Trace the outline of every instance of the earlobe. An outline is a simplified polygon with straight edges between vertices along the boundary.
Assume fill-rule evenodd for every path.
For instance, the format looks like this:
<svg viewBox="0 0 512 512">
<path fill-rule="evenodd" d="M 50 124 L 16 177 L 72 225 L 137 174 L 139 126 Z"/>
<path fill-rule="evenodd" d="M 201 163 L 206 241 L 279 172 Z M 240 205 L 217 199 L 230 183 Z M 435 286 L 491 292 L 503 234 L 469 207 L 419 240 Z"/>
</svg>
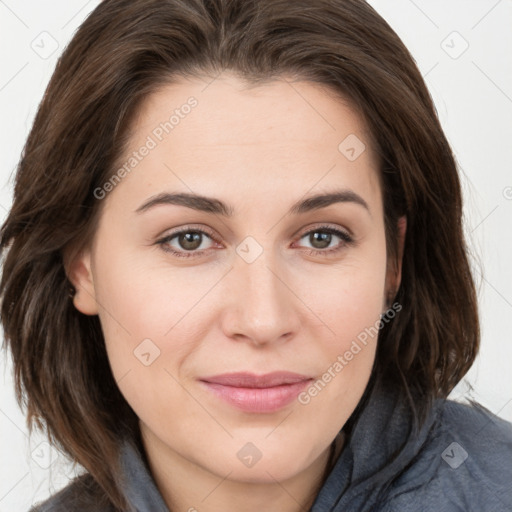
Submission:
<svg viewBox="0 0 512 512">
<path fill-rule="evenodd" d="M 75 288 L 75 292 L 72 299 L 76 309 L 86 315 L 94 315 L 98 314 L 98 310 L 95 293 L 94 283 L 91 268 L 91 256 L 89 250 L 84 250 L 75 256 L 65 264 L 66 272 L 69 280 Z"/>
</svg>

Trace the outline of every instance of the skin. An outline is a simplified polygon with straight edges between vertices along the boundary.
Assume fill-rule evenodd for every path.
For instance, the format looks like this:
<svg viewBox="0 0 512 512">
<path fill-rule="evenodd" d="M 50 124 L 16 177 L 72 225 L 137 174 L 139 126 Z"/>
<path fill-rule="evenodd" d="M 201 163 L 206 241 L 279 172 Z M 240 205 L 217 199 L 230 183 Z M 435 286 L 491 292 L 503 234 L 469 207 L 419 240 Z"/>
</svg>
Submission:
<svg viewBox="0 0 512 512">
<path fill-rule="evenodd" d="M 130 144 L 125 157 L 142 146 L 155 128 L 192 95 L 199 103 L 102 201 L 101 221 L 91 243 L 66 269 L 77 290 L 73 304 L 83 314 L 100 316 L 110 364 L 121 391 L 138 416 L 152 474 L 170 510 L 211 512 L 231 510 L 292 512 L 309 508 L 318 492 L 332 442 L 357 405 L 368 382 L 375 355 L 376 339 L 371 340 L 306 406 L 296 400 L 275 413 L 247 413 L 233 407 L 203 388 L 198 378 L 237 370 L 260 374 L 284 369 L 319 379 L 365 328 L 375 325 L 386 306 L 387 293 L 399 287 L 401 254 L 396 268 L 386 260 L 383 207 L 377 161 L 363 120 L 349 105 L 316 84 L 282 79 L 248 89 L 233 75 L 225 73 L 212 82 L 195 78 L 166 86 L 146 99 L 132 127 Z M 137 214 L 135 210 L 152 196 L 165 191 L 201 194 L 223 200 L 234 210 L 231 218 L 167 203 Z M 181 258 L 168 253 L 156 241 L 188 225 L 213 232 L 215 240 L 204 234 L 195 257 Z M 342 202 L 302 214 L 287 214 L 292 204 L 312 194 L 348 188 L 366 201 L 368 209 L 354 202 Z M 323 246 L 308 235 L 323 225 L 351 232 L 356 243 L 348 244 L 335 235 Z M 337 147 L 351 133 L 367 146 L 357 159 L 350 161 Z M 235 251 L 251 235 L 263 252 L 250 264 Z M 250 468 L 243 464 L 236 454 L 249 442 L 256 446 L 262 458 Z M 159 356 L 146 367 L 134 354 L 141 342 L 149 337 L 151 360 L 159 349 Z M 177 236 L 166 245 L 186 253 Z M 339 252 L 311 254 L 310 250 L 324 251 L 339 246 Z M 402 248 L 405 222 L 400 223 Z"/>
</svg>

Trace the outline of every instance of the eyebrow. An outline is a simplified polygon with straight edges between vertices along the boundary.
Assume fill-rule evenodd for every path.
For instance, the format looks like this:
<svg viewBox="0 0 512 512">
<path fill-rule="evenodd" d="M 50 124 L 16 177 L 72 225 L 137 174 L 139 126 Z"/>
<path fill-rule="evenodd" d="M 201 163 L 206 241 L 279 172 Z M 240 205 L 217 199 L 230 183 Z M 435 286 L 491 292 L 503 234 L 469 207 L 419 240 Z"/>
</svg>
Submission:
<svg viewBox="0 0 512 512">
<path fill-rule="evenodd" d="M 190 193 L 161 193 L 151 197 L 134 211 L 139 214 L 161 205 L 175 205 L 187 207 L 198 211 L 217 214 L 226 217 L 232 217 L 234 213 L 233 208 L 222 201 L 218 199 Z M 290 209 L 288 213 L 296 215 L 324 208 L 337 203 L 353 203 L 361 206 L 370 213 L 369 207 L 366 201 L 352 190 L 345 189 L 326 193 L 322 193 L 311 196 L 296 202 Z"/>
</svg>

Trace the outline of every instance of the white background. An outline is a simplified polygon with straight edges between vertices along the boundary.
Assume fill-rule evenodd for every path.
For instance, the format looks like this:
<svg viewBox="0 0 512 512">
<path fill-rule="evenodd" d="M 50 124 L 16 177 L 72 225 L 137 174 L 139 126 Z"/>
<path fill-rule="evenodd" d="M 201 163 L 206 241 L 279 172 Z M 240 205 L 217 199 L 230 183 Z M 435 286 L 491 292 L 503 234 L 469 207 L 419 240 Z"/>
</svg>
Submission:
<svg viewBox="0 0 512 512">
<path fill-rule="evenodd" d="M 476 261 L 482 261 L 483 275 L 477 271 L 483 335 L 480 355 L 464 381 L 454 391 L 450 397 L 460 400 L 470 395 L 501 417 L 512 421 L 512 275 L 510 267 L 512 260 L 512 0 L 373 0 L 369 1 L 394 28 L 414 56 L 432 94 L 443 126 L 456 155 L 462 176 L 465 199 L 466 233 Z M 58 56 L 86 15 L 98 4 L 98 0 L 61 0 L 50 2 L 0 0 L 0 123 L 1 167 L 0 213 L 2 222 L 12 202 L 12 176 L 34 116 Z M 66 484 L 71 474 L 71 466 L 38 435 L 28 438 L 23 414 L 15 402 L 9 360 L 2 351 L 0 381 L 0 512 L 26 512 L 30 506 Z M 469 393 L 467 381 L 475 388 Z"/>
</svg>

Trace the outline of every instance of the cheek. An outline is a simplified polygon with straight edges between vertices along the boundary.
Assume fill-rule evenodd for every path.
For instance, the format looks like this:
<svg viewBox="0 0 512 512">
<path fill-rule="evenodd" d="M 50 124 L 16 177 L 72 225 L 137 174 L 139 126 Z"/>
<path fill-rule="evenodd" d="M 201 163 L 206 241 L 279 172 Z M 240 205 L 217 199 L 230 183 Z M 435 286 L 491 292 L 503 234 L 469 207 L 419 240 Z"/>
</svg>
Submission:
<svg viewBox="0 0 512 512">
<path fill-rule="evenodd" d="M 336 340 L 334 348 L 338 350 L 344 348 L 349 341 L 355 338 L 366 329 L 374 325 L 383 311 L 383 305 L 385 293 L 386 271 L 386 258 L 385 247 L 383 240 L 362 251 L 352 253 L 338 265 L 329 267 L 325 266 L 305 275 L 297 275 L 297 279 L 302 282 L 299 288 L 303 290 L 303 300 L 315 311 Z"/>
<path fill-rule="evenodd" d="M 303 403 L 308 404 L 315 399 L 317 404 L 311 406 L 311 411 L 321 415 L 322 404 L 337 403 L 345 406 L 338 419 L 343 422 L 345 412 L 355 408 L 369 379 L 374 360 L 378 339 L 380 316 L 383 311 L 383 301 L 385 293 L 386 267 L 386 255 L 383 237 L 371 247 L 346 259 L 336 272 L 331 269 L 323 275 L 318 273 L 308 279 L 310 287 L 314 281 L 316 293 L 310 291 L 305 301 L 312 306 L 327 329 L 324 336 L 317 338 L 317 346 L 314 351 L 317 361 L 324 362 L 319 367 L 318 384 L 310 388 L 303 397 Z M 323 398 L 317 401 L 315 397 L 321 394 Z"/>
<path fill-rule="evenodd" d="M 349 271 L 338 276 L 338 285 L 333 287 L 332 280 L 329 288 L 330 292 L 315 302 L 315 309 L 321 312 L 319 316 L 329 329 L 328 334 L 315 338 L 316 346 L 310 346 L 309 353 L 312 360 L 316 360 L 318 373 L 316 378 L 309 387 L 298 396 L 302 417 L 307 424 L 307 418 L 316 418 L 324 423 L 324 427 L 332 436 L 347 421 L 359 402 L 369 381 L 375 357 L 378 339 L 380 318 L 385 279 L 385 264 L 376 264 L 372 267 L 364 266 L 365 271 L 356 272 L 354 267 Z"/>
<path fill-rule="evenodd" d="M 142 387 L 146 388 L 143 394 L 152 393 L 152 389 L 158 390 L 160 385 L 155 379 L 158 371 L 174 371 L 201 340 L 205 328 L 213 323 L 215 303 L 207 294 L 226 271 L 220 267 L 198 270 L 191 267 L 173 268 L 160 257 L 133 255 L 126 251 L 115 251 L 112 245 L 105 244 L 96 256 L 95 288 L 97 300 L 101 305 L 99 315 L 105 339 L 107 353 L 114 376 L 118 380 L 123 379 L 122 391 L 128 380 L 138 379 L 139 385 L 130 388 L 130 402 L 142 400 Z M 121 253 L 126 256 L 113 258 L 109 255 Z M 169 375 L 166 379 L 169 386 Z"/>
<path fill-rule="evenodd" d="M 179 266 L 175 260 L 167 259 L 160 249 L 156 247 L 143 251 L 139 250 L 125 251 L 125 257 L 115 259 L 108 257 L 109 251 L 105 249 L 102 257 L 98 258 L 98 299 L 121 324 L 131 326 L 140 333 L 145 330 L 144 336 L 163 336 L 200 301 L 207 296 L 208 292 L 229 268 L 229 264 L 223 266 L 208 264 L 193 266 Z"/>
</svg>

